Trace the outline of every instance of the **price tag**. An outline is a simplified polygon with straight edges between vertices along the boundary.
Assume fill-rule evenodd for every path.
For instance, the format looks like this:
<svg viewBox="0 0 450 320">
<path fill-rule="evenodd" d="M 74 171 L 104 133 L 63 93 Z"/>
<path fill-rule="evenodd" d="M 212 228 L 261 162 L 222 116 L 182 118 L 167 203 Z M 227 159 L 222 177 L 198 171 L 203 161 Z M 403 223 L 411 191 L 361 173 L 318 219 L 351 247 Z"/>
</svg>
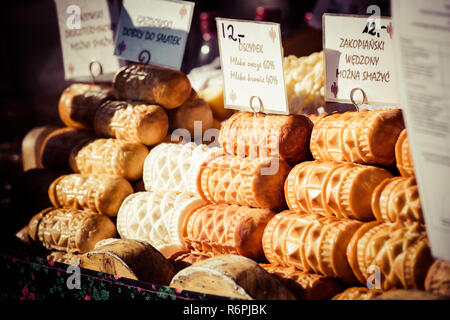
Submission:
<svg viewBox="0 0 450 320">
<path fill-rule="evenodd" d="M 195 3 L 186 1 L 148 0 L 124 0 L 116 38 L 114 54 L 120 58 L 145 64 L 149 63 L 176 69 L 180 69 L 189 32 Z"/>
<path fill-rule="evenodd" d="M 450 0 L 438 0 L 431 3 L 420 0 L 395 0 L 391 2 L 394 27 L 398 69 L 399 69 L 400 97 L 408 135 L 426 228 L 433 256 L 450 261 L 450 199 L 449 195 L 450 183 L 450 78 Z"/>
<path fill-rule="evenodd" d="M 357 88 L 364 90 L 369 103 L 375 105 L 399 106 L 399 100 L 397 82 L 397 76 L 394 50 L 393 31 L 391 19 L 380 17 L 375 5 L 375 12 L 370 17 L 328 14 L 323 14 L 323 45 L 325 53 L 325 65 L 326 87 L 325 100 L 331 102 L 352 103 L 350 97 L 352 89 Z"/>
<path fill-rule="evenodd" d="M 224 104 L 226 108 L 258 112 L 281 114 L 289 114 L 282 61 L 282 52 L 280 26 L 276 23 L 258 22 L 216 18 L 219 42 L 220 55 L 224 81 Z"/>
<path fill-rule="evenodd" d="M 65 80 L 87 81 L 92 80 L 94 76 L 96 81 L 111 81 L 117 70 L 121 67 L 121 63 L 119 59 L 113 55 L 114 45 L 114 32 L 119 16 L 119 1 L 115 0 L 111 1 L 103 0 L 55 0 L 57 12 L 64 66 Z"/>
</svg>

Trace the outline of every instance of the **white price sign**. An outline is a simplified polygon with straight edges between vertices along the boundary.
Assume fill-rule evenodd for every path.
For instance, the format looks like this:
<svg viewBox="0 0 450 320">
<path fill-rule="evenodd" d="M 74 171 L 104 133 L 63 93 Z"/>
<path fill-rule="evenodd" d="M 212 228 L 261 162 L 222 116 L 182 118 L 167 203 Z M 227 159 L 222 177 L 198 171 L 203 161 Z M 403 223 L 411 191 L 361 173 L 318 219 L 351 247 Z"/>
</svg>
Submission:
<svg viewBox="0 0 450 320">
<path fill-rule="evenodd" d="M 96 81 L 111 81 L 117 70 L 121 67 L 121 63 L 119 59 L 113 55 L 114 45 L 114 32 L 119 16 L 119 2 L 116 0 L 98 0 L 94 1 L 90 0 L 55 0 L 57 12 L 64 66 L 65 76 L 65 80 L 74 80 L 81 81 L 92 80 L 94 75 Z"/>
<path fill-rule="evenodd" d="M 368 17 L 330 14 L 324 14 L 322 19 L 323 27 L 323 44 L 325 55 L 325 67 L 326 85 L 325 100 L 331 102 L 351 103 L 351 92 L 355 87 L 363 90 L 370 104 L 376 105 L 399 106 L 399 100 L 397 82 L 397 72 L 395 60 L 392 21 L 388 18 L 379 17 L 379 13 Z"/>
<path fill-rule="evenodd" d="M 149 63 L 176 69 L 180 69 L 191 24 L 194 7 L 195 3 L 186 1 L 148 0 L 124 0 L 116 38 L 114 54 L 120 58 L 145 64 Z"/>
<path fill-rule="evenodd" d="M 226 108 L 250 111 L 258 111 L 266 113 L 283 114 L 289 113 L 284 79 L 280 25 L 275 23 L 246 21 L 220 18 L 216 18 L 219 42 L 220 55 L 224 82 L 224 103 Z"/>
</svg>

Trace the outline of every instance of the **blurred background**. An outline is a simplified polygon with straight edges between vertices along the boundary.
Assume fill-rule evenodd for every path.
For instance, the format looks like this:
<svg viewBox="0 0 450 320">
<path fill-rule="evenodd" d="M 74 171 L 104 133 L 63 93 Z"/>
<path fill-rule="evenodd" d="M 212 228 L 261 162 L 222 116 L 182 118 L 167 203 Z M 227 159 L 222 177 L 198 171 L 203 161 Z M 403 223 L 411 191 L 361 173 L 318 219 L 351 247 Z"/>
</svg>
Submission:
<svg viewBox="0 0 450 320">
<path fill-rule="evenodd" d="M 5 230 L 18 230 L 22 221 L 16 218 L 22 214 L 21 209 L 28 199 L 24 198 L 21 189 L 23 174 L 21 156 L 21 141 L 28 131 L 35 127 L 45 125 L 64 126 L 58 117 L 57 105 L 60 94 L 70 83 L 64 80 L 63 65 L 56 11 L 54 0 L 15 0 L 2 4 L 2 16 L 0 23 L 3 36 L 0 46 L 0 61 L 2 73 L 0 82 L 0 234 L 5 235 Z M 193 68 L 212 62 L 218 55 L 214 16 L 218 16 L 230 18 L 278 22 L 281 26 L 285 56 L 290 55 L 303 56 L 322 50 L 321 16 L 324 12 L 354 14 L 365 14 L 367 6 L 373 4 L 380 6 L 383 16 L 390 16 L 389 1 L 304 0 L 237 0 L 215 1 L 201 0 L 196 2 L 190 33 L 181 70 L 188 74 Z"/>
</svg>

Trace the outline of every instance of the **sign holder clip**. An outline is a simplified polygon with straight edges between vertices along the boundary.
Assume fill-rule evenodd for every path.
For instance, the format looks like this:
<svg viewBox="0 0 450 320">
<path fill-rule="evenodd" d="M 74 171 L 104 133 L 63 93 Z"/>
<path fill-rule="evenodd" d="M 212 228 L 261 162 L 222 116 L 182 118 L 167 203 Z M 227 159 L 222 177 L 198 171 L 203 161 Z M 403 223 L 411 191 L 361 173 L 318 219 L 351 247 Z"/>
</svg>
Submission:
<svg viewBox="0 0 450 320">
<path fill-rule="evenodd" d="M 367 96 L 365 92 L 362 88 L 353 88 L 350 93 L 350 99 L 352 103 L 358 112 L 359 110 L 359 106 L 364 104 L 368 104 L 368 101 Z M 355 101 L 354 96 L 354 95 L 356 91 L 360 91 L 362 93 L 363 97 L 363 98 L 362 102 L 358 103 Z"/>
<path fill-rule="evenodd" d="M 103 74 L 103 68 L 101 63 L 97 60 L 91 60 L 91 62 L 89 64 L 89 70 L 92 80 L 93 84 L 96 84 L 96 77 L 98 77 Z M 94 66 L 97 66 L 98 70 L 98 71 L 96 74 L 94 71 Z"/>
</svg>

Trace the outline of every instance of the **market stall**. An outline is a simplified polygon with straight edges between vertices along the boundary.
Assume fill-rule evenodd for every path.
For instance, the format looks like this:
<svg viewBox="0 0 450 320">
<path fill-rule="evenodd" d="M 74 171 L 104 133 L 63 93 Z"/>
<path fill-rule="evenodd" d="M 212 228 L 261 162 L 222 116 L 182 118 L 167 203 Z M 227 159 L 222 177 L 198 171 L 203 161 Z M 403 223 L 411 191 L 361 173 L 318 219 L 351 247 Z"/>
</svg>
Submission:
<svg viewBox="0 0 450 320">
<path fill-rule="evenodd" d="M 133 299 L 156 300 L 194 299 L 295 300 L 446 299 L 450 298 L 448 248 L 435 228 L 435 209 L 430 208 L 424 176 L 427 172 L 420 154 L 420 140 L 410 102 L 399 99 L 403 92 L 393 85 L 401 82 L 401 72 L 393 72 L 395 53 L 401 55 L 392 37 L 392 18 L 383 16 L 376 45 L 370 32 L 349 27 L 336 34 L 335 24 L 371 26 L 366 17 L 332 16 L 323 15 L 323 35 L 314 34 L 320 48 L 310 43 L 309 51 L 298 55 L 282 51 L 287 46 L 294 53 L 293 39 L 312 36 L 310 24 L 296 35 L 284 33 L 281 12 L 288 4 L 257 9 L 254 20 L 212 12 L 199 14 L 194 8 L 203 4 L 179 1 L 100 1 L 80 2 L 73 9 L 75 29 L 71 27 L 67 1 L 56 1 L 63 61 L 60 66 L 66 81 L 51 109 L 58 119 L 29 126 L 19 140 L 20 156 L 7 158 L 16 168 L 2 199 L 9 199 L 4 211 L 10 222 L 1 227 L 6 239 L 0 253 L 0 273 L 8 275 L 2 286 L 1 299 L 45 299 L 58 298 L 84 300 Z M 213 56 L 189 59 L 192 21 L 200 18 L 203 38 L 200 53 L 215 52 Z M 355 73 L 371 64 L 379 70 L 380 81 L 369 72 L 360 79 Z M 362 38 L 343 43 L 336 59 L 337 41 L 347 36 Z M 365 49 L 374 51 L 372 59 L 357 55 Z M 357 101 L 356 90 L 363 94 L 361 102 Z M 376 52 L 383 42 L 383 53 Z M 389 70 L 389 82 L 383 69 Z M 356 48 L 352 41 L 361 41 Z"/>
</svg>

